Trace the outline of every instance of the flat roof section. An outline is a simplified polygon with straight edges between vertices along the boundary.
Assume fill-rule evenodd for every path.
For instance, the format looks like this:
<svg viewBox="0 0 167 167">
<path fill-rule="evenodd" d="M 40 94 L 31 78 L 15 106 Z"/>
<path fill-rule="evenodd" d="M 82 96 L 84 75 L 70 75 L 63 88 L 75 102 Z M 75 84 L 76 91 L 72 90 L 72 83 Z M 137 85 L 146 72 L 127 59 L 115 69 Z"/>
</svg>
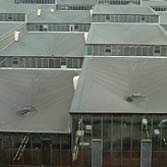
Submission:
<svg viewBox="0 0 167 167">
<path fill-rule="evenodd" d="M 153 58 L 121 57 L 86 57 L 85 60 L 76 91 L 74 97 L 71 109 L 71 113 L 167 113 L 167 105 L 166 101 L 167 97 L 167 58 Z"/>
<path fill-rule="evenodd" d="M 128 24 L 124 23 L 125 24 L 118 23 L 114 24 L 110 23 L 92 23 L 88 36 L 88 38 L 86 42 L 86 44 L 112 44 L 131 45 L 167 45 L 167 35 L 166 33 L 160 25 L 139 24 L 135 23 Z"/>
<path fill-rule="evenodd" d="M 73 77 L 78 74 L 76 71 L 50 70 L 39 69 L 35 70 L 31 69 L 27 70 L 23 69 L 1 69 L 0 72 L 0 121 L 0 132 L 32 132 L 41 133 L 45 132 L 52 133 L 69 133 L 69 112 L 74 93 L 73 86 Z"/>
<path fill-rule="evenodd" d="M 51 57 L 55 56 L 60 57 L 83 57 L 84 53 L 84 49 L 85 43 L 84 34 L 82 33 L 63 33 L 37 32 L 35 33 L 27 33 L 25 34 L 21 37 L 20 38 L 18 42 L 15 42 L 2 52 L 1 51 L 0 56 L 47 56 Z"/>
<path fill-rule="evenodd" d="M 153 10 L 153 9 L 148 6 L 143 6 L 131 4 L 129 5 L 112 5 L 102 4 L 100 5 L 95 5 L 94 9 L 93 7 L 93 13 L 91 14 L 119 14 L 120 15 L 124 14 L 141 15 L 158 15 L 158 13 Z"/>
</svg>

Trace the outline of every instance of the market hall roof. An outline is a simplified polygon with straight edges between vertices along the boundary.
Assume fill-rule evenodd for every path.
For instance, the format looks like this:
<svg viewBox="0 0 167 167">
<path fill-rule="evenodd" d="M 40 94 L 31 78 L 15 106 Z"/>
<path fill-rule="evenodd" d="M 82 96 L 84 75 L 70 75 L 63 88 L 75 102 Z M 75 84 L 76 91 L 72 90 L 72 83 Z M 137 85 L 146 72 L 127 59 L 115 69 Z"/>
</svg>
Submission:
<svg viewBox="0 0 167 167">
<path fill-rule="evenodd" d="M 86 57 L 85 60 L 76 91 L 74 97 L 72 105 L 70 112 L 73 113 L 166 113 L 167 103 L 166 104 L 167 94 L 167 58 L 154 58 L 140 57 L 142 58 L 134 57 Z"/>
<path fill-rule="evenodd" d="M 68 33 L 64 33 L 58 32 L 60 33 L 54 32 L 39 32 L 31 33 L 29 32 L 20 37 L 18 42 L 15 42 L 2 52 L 1 51 L 0 56 L 47 56 L 51 57 L 55 56 L 62 57 L 83 57 L 84 53 L 84 49 L 85 43 L 84 33 L 72 33 L 66 32 Z"/>
<path fill-rule="evenodd" d="M 61 70 L 39 69 L 1 69 L 0 72 L 0 132 L 21 132 L 58 133 L 69 133 L 69 112 L 74 93 L 73 86 L 73 77 L 78 74 L 76 71 L 72 70 L 65 71 Z"/>
<path fill-rule="evenodd" d="M 33 19 L 28 22 L 31 23 L 91 23 L 91 18 L 90 11 L 84 10 L 86 11 L 82 10 L 56 10 L 52 12 L 51 13 L 51 9 L 49 10 L 44 9 L 46 10 L 42 11 L 41 15 L 33 18 Z"/>
<path fill-rule="evenodd" d="M 120 14 L 118 15 L 124 14 L 128 14 L 145 15 L 158 15 L 158 13 L 153 10 L 153 9 L 148 6 L 136 5 L 132 4 L 128 5 L 113 5 L 103 4 L 99 4 L 101 5 L 96 5 L 94 6 L 92 14 Z"/>
<path fill-rule="evenodd" d="M 124 23 L 125 24 L 117 23 L 92 23 L 88 36 L 88 38 L 86 42 L 86 44 L 113 44 L 132 45 L 167 45 L 167 35 L 165 31 L 160 25 L 154 24 L 146 24 L 130 23 L 132 24 Z"/>
</svg>

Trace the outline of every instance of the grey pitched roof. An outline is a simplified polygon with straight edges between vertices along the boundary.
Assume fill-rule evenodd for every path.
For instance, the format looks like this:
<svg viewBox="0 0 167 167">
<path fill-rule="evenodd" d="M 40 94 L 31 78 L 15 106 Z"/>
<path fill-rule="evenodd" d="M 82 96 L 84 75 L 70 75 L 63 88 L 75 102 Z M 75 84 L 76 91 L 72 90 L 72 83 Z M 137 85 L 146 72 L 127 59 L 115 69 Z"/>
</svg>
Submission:
<svg viewBox="0 0 167 167">
<path fill-rule="evenodd" d="M 12 3 L 0 3 L 0 13 L 28 13 L 33 9 L 37 8 L 37 7 L 41 5 L 23 4 L 14 4 L 14 2 Z"/>
<path fill-rule="evenodd" d="M 14 4 L 14 0 L 0 0 L 0 5 L 9 4 Z"/>
<path fill-rule="evenodd" d="M 123 44 L 128 45 L 126 44 L 139 45 L 167 45 L 167 37 L 166 33 L 162 28 L 160 25 L 140 24 L 140 25 L 136 23 L 137 24 L 130 23 L 132 24 L 123 24 L 119 23 L 115 24 L 107 23 L 93 23 L 91 26 L 86 44 Z"/>
<path fill-rule="evenodd" d="M 158 13 L 156 12 L 151 8 L 147 6 L 135 5 L 132 4 L 128 5 L 110 5 L 105 4 L 103 5 L 95 5 L 94 9 L 93 7 L 93 13 L 91 14 L 134 14 L 141 15 L 139 14 L 146 15 L 158 15 Z"/>
<path fill-rule="evenodd" d="M 167 2 L 162 0 L 152 0 L 148 1 L 142 1 L 142 5 L 145 5 L 153 7 L 167 7 Z"/>
<path fill-rule="evenodd" d="M 55 70 L 37 69 L 35 70 L 31 69 L 27 70 L 23 69 L 1 69 L 0 72 L 0 131 L 25 132 L 46 132 L 61 133 L 65 133 L 69 132 L 69 112 L 74 93 L 73 88 L 72 80 L 75 75 L 77 75 L 77 72 L 68 70 L 69 71 Z M 25 110 L 25 107 L 32 107 L 34 108 L 33 112 L 30 112 L 24 115 L 23 113 L 21 116 L 21 110 Z"/>
<path fill-rule="evenodd" d="M 58 4 L 62 4 L 63 6 L 63 4 L 74 5 L 94 5 L 98 3 L 100 1 L 98 0 L 58 0 Z"/>
<path fill-rule="evenodd" d="M 0 39 L 2 35 L 3 36 L 8 33 L 13 31 L 22 24 L 18 23 L 0 23 Z"/>
<path fill-rule="evenodd" d="M 19 40 L 18 42 L 15 42 L 7 48 L 7 49 L 0 53 L 0 56 L 45 56 L 72 57 L 82 57 L 84 53 L 84 46 L 85 42 L 84 35 L 83 33 L 52 33 L 38 32 L 36 33 L 27 33 L 22 36 Z"/>
<path fill-rule="evenodd" d="M 167 13 L 165 12 L 159 12 L 160 18 L 160 24 L 165 25 L 167 25 Z"/>
<path fill-rule="evenodd" d="M 71 113 L 166 113 L 167 103 L 166 104 L 167 92 L 167 58 L 153 58 L 119 57 L 92 57 L 90 58 L 85 58 L 83 69 L 81 73 L 77 89 L 75 93 L 71 109 Z M 140 95 L 132 102 L 128 102 L 127 98 L 136 94 Z"/>
<path fill-rule="evenodd" d="M 31 23 L 91 23 L 91 16 L 89 11 L 82 11 L 84 10 L 78 11 L 80 10 L 76 11 L 69 10 L 65 11 L 67 10 L 60 11 L 62 10 L 52 12 L 48 10 L 46 11 L 42 11 L 42 12 L 41 16 L 33 18 L 30 22 Z"/>
</svg>

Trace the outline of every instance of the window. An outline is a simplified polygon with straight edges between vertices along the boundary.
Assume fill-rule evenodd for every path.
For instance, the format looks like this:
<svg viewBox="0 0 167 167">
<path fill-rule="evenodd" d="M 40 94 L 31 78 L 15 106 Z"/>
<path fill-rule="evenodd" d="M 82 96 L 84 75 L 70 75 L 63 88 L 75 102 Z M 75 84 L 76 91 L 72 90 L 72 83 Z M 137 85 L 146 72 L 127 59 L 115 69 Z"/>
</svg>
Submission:
<svg viewBox="0 0 167 167">
<path fill-rule="evenodd" d="M 43 26 L 43 31 L 48 31 L 48 26 L 49 25 L 45 24 Z"/>
<path fill-rule="evenodd" d="M 145 17 L 143 15 L 141 18 L 142 21 L 145 21 Z"/>
<path fill-rule="evenodd" d="M 43 25 L 39 25 L 39 31 L 43 31 Z"/>
<path fill-rule="evenodd" d="M 77 25 L 75 25 L 75 29 L 78 29 L 80 27 Z"/>
<path fill-rule="evenodd" d="M 110 21 L 110 16 L 108 15 L 106 15 L 105 19 L 107 20 L 105 21 Z"/>
<path fill-rule="evenodd" d="M 105 50 L 106 53 L 111 53 L 111 46 L 110 45 L 106 45 Z"/>
<path fill-rule="evenodd" d="M 154 55 L 156 56 L 160 56 L 160 47 L 155 47 L 154 50 Z"/>
<path fill-rule="evenodd" d="M 159 48 L 155 48 L 155 52 L 154 50 L 155 53 L 160 53 L 160 49 Z"/>
<path fill-rule="evenodd" d="M 75 30 L 75 26 L 73 25 L 69 25 L 69 31 L 72 32 Z"/>
<path fill-rule="evenodd" d="M 61 61 L 61 65 L 66 65 L 66 58 L 62 58 Z"/>
<path fill-rule="evenodd" d="M 8 20 L 12 20 L 12 18 L 13 20 L 12 15 L 8 15 Z"/>
<path fill-rule="evenodd" d="M 12 58 L 12 64 L 14 65 L 18 65 L 19 63 L 19 59 L 17 58 Z"/>
<path fill-rule="evenodd" d="M 62 58 L 61 61 L 61 68 L 64 68 L 62 69 L 67 68 L 66 58 Z"/>
</svg>

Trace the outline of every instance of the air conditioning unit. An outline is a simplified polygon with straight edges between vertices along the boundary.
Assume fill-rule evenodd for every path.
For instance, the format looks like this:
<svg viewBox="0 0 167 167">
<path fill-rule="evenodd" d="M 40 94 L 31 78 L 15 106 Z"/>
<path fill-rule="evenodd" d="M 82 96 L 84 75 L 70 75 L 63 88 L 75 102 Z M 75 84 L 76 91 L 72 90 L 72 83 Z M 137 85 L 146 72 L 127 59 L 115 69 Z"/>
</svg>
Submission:
<svg viewBox="0 0 167 167">
<path fill-rule="evenodd" d="M 80 142 L 79 145 L 82 146 L 86 147 L 90 146 L 90 143 L 88 142 Z"/>
<path fill-rule="evenodd" d="M 154 129 L 154 134 L 157 136 L 161 135 L 160 134 L 160 130 L 158 129 Z"/>
<path fill-rule="evenodd" d="M 146 126 L 148 124 L 148 120 L 145 118 L 142 119 L 142 124 Z"/>
<path fill-rule="evenodd" d="M 61 65 L 61 69 L 67 69 L 67 65 Z"/>
<path fill-rule="evenodd" d="M 84 131 L 82 130 L 77 130 L 76 135 L 77 136 L 79 137 L 84 136 Z"/>
<path fill-rule="evenodd" d="M 92 128 L 92 125 L 86 125 L 85 128 L 86 130 L 90 130 L 91 132 Z"/>
<path fill-rule="evenodd" d="M 89 135 L 92 131 L 92 125 L 85 125 L 85 133 L 89 133 Z"/>
<path fill-rule="evenodd" d="M 78 84 L 79 76 L 74 76 L 73 78 L 73 82 L 74 90 L 76 90 Z"/>
</svg>

